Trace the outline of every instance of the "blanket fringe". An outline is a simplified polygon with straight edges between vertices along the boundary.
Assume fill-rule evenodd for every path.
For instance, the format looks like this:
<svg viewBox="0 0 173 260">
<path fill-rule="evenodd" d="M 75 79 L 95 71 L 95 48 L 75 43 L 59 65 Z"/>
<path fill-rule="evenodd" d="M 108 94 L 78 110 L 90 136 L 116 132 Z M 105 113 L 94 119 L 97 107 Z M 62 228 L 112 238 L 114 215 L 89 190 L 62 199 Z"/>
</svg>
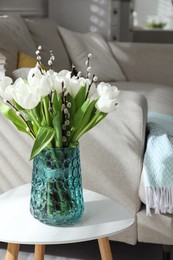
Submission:
<svg viewBox="0 0 173 260">
<path fill-rule="evenodd" d="M 154 208 L 155 212 L 155 214 L 166 213 L 173 213 L 173 187 L 159 188 L 161 187 L 148 187 L 144 188 L 147 190 L 145 191 L 146 197 L 146 215 L 152 216 L 151 215 L 151 208 Z"/>
</svg>

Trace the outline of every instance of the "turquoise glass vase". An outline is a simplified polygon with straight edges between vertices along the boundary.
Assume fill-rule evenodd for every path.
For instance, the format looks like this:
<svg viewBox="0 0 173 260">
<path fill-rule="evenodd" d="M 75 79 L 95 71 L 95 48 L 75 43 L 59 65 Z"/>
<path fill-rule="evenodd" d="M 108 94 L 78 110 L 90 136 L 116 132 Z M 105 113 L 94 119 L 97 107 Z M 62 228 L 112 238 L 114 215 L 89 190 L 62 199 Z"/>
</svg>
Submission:
<svg viewBox="0 0 173 260">
<path fill-rule="evenodd" d="M 30 209 L 31 213 L 35 218 L 44 223 L 55 226 L 64 225 L 68 225 L 76 223 L 78 219 L 82 216 L 84 209 L 82 182 L 80 162 L 80 156 L 79 145 L 75 148 L 68 147 L 66 148 L 46 148 L 39 153 L 34 159 L 33 164 L 32 181 L 31 188 Z"/>
</svg>

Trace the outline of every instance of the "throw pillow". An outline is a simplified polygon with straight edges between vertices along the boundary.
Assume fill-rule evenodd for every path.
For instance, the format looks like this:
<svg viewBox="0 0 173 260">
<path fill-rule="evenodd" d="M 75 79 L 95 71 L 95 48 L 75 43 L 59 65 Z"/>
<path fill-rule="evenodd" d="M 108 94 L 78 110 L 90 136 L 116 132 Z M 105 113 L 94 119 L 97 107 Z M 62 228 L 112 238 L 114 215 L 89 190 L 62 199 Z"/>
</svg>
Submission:
<svg viewBox="0 0 173 260">
<path fill-rule="evenodd" d="M 21 52 L 19 52 L 18 62 L 18 66 L 16 67 L 21 68 L 31 68 L 35 67 L 35 66 L 37 62 L 36 58 L 34 58 L 30 56 L 25 53 Z M 41 65 L 42 69 L 46 70 L 47 69 L 45 65 L 43 64 Z"/>
<path fill-rule="evenodd" d="M 85 62 L 89 53 L 93 53 L 93 57 L 91 60 L 91 65 L 94 74 L 98 77 L 99 81 L 125 81 L 126 79 L 119 65 L 114 58 L 111 52 L 107 43 L 104 39 L 100 34 L 91 32 L 84 34 L 71 31 L 62 27 L 58 27 L 67 49 L 69 53 L 71 59 L 75 66 L 77 71 L 81 71 L 85 77 L 86 71 L 86 67 Z"/>
<path fill-rule="evenodd" d="M 35 66 L 37 62 L 38 61 L 34 58 L 22 52 L 19 52 L 18 65 L 17 67 L 20 68 L 30 68 L 35 67 Z"/>
<path fill-rule="evenodd" d="M 63 69 L 71 70 L 71 64 L 69 58 L 62 40 L 57 30 L 57 26 L 56 23 L 47 18 L 43 19 L 27 19 L 26 22 L 28 28 L 37 47 L 41 44 L 42 48 L 41 55 L 43 64 L 47 65 L 50 55 L 50 50 L 52 50 L 55 57 L 55 60 L 53 64 L 53 68 L 55 71 L 59 71 Z"/>
</svg>

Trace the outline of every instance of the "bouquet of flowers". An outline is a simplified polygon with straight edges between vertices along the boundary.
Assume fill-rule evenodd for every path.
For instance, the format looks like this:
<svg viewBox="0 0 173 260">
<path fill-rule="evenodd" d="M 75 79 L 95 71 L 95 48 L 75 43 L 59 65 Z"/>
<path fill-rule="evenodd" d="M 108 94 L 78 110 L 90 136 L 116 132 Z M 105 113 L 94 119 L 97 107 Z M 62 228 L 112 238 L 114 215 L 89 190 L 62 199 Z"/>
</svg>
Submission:
<svg viewBox="0 0 173 260">
<path fill-rule="evenodd" d="M 9 76 L 0 81 L 0 95 L 3 99 L 0 103 L 0 110 L 3 115 L 10 120 L 16 126 L 18 130 L 28 134 L 34 141 L 31 153 L 30 159 L 32 159 L 46 147 L 75 147 L 78 143 L 79 138 L 105 118 L 107 114 L 115 109 L 117 104 L 117 96 L 119 92 L 117 88 L 107 83 L 101 82 L 96 87 L 97 77 L 92 73 L 92 69 L 90 65 L 91 54 L 88 55 L 86 62 L 86 74 L 84 78 L 79 71 L 76 75 L 74 65 L 71 71 L 63 70 L 59 72 L 55 72 L 52 68 L 55 57 L 50 50 L 50 58 L 48 64 L 50 68 L 46 71 L 42 69 L 41 62 L 41 46 L 39 46 L 36 52 L 37 58 L 37 63 L 35 68 L 30 69 L 27 79 L 19 78 L 13 82 Z"/>
</svg>

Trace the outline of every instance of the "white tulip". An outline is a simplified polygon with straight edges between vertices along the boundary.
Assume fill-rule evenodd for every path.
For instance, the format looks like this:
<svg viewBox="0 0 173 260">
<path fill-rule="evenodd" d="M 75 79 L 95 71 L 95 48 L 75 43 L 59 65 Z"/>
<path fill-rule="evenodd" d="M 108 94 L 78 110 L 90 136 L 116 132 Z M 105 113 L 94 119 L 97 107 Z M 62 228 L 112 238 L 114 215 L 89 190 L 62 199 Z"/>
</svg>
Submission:
<svg viewBox="0 0 173 260">
<path fill-rule="evenodd" d="M 44 71 L 40 71 L 39 67 L 36 66 L 36 67 L 30 70 L 28 76 L 28 84 L 34 89 L 35 87 L 35 90 L 40 97 L 44 97 L 48 95 L 51 91 L 52 89 L 52 85 L 51 76 Z"/>
<path fill-rule="evenodd" d="M 44 97 L 48 95 L 48 93 L 49 95 L 52 89 L 51 83 L 49 79 L 50 78 L 42 77 L 37 85 L 34 84 L 31 86 L 35 87 L 36 85 L 36 90 L 40 96 L 40 97 Z"/>
<path fill-rule="evenodd" d="M 40 70 L 39 65 L 35 65 L 37 66 L 31 69 L 30 70 L 28 74 L 28 78 L 26 79 L 28 79 L 28 83 L 31 84 L 33 84 L 31 83 L 37 79 L 39 81 L 43 76 L 43 75 Z"/>
<path fill-rule="evenodd" d="M 106 96 L 101 96 L 98 100 L 95 106 L 97 110 L 101 111 L 99 112 L 109 113 L 115 110 L 117 102 L 117 99 L 110 99 L 109 96 L 108 96 L 104 95 Z"/>
<path fill-rule="evenodd" d="M 58 73 L 52 70 L 48 70 L 46 74 L 46 76 L 48 79 L 52 90 L 56 90 L 58 94 L 61 94 L 62 92 L 62 86 L 65 85 L 63 86 L 68 86 L 69 84 L 70 76 L 70 72 L 66 70 L 61 71 Z"/>
<path fill-rule="evenodd" d="M 71 71 L 66 70 L 62 70 L 58 73 L 59 75 L 60 76 L 65 77 L 69 79 L 71 78 Z"/>
<path fill-rule="evenodd" d="M 117 87 L 116 86 L 112 86 L 108 83 L 106 83 L 102 82 L 98 84 L 97 88 L 97 92 L 98 96 L 100 96 L 109 95 L 111 99 L 117 98 L 117 97 L 119 93 L 119 91 Z"/>
<path fill-rule="evenodd" d="M 51 70 L 49 70 L 45 73 L 45 77 L 48 81 L 49 88 L 52 90 L 54 90 L 54 86 L 56 85 L 56 77 L 58 74 L 58 73 L 50 69 Z"/>
<path fill-rule="evenodd" d="M 99 98 L 96 104 L 96 108 L 100 111 L 106 113 L 112 112 L 115 108 L 117 103 L 117 97 L 119 93 L 118 87 L 112 86 L 108 83 L 101 82 L 97 87 L 97 93 Z"/>
<path fill-rule="evenodd" d="M 3 78 L 0 82 L 0 95 L 3 99 L 7 100 L 11 100 L 12 98 L 10 94 L 9 93 L 8 94 L 6 90 L 9 85 L 10 87 L 12 83 L 12 79 L 11 78 L 6 76 L 6 77 Z"/>
<path fill-rule="evenodd" d="M 40 95 L 39 95 L 34 87 L 29 85 L 28 83 L 21 78 L 18 78 L 13 85 L 9 86 L 6 90 L 8 94 L 12 96 L 12 97 L 22 108 L 27 109 L 31 109 L 35 107 L 36 107 L 40 100 Z"/>
<path fill-rule="evenodd" d="M 75 97 L 80 89 L 81 87 L 86 86 L 87 82 L 86 79 L 82 78 L 83 77 L 78 78 L 74 76 L 70 79 L 69 84 L 70 85 L 66 86 L 68 91 L 73 98 L 75 98 Z"/>
<path fill-rule="evenodd" d="M 52 89 L 57 91 L 58 94 L 62 93 L 62 86 L 64 85 L 66 88 L 67 89 L 66 94 L 69 93 L 74 99 L 75 97 L 82 86 L 86 86 L 86 93 L 87 93 L 89 85 L 90 85 L 91 81 L 90 79 L 86 79 L 82 77 L 79 78 L 75 76 L 71 77 L 71 72 L 67 70 L 63 70 L 58 73 L 53 71 L 54 70 L 50 70 L 46 72 L 46 77 L 48 77 Z M 91 86 L 89 93 L 89 97 L 92 96 L 95 91 L 95 85 L 94 82 Z"/>
<path fill-rule="evenodd" d="M 56 90 L 58 94 L 62 93 L 62 86 L 65 86 L 67 90 L 68 93 L 69 83 L 70 85 L 70 79 L 69 79 L 66 77 L 59 75 L 57 75 L 55 79 L 54 89 Z"/>
</svg>

